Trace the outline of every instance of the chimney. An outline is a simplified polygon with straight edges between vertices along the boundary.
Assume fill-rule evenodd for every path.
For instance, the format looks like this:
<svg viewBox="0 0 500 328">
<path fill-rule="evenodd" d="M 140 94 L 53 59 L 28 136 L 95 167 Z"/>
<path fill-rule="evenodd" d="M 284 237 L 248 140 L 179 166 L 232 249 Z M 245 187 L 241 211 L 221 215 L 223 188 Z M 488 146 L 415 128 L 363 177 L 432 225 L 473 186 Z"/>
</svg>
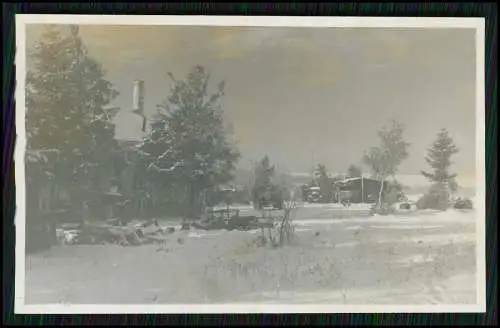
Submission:
<svg viewBox="0 0 500 328">
<path fill-rule="evenodd" d="M 134 81 L 133 94 L 133 106 L 132 110 L 136 112 L 141 115 L 144 115 L 144 81 L 139 80 L 135 80 L 137 81 Z"/>
</svg>

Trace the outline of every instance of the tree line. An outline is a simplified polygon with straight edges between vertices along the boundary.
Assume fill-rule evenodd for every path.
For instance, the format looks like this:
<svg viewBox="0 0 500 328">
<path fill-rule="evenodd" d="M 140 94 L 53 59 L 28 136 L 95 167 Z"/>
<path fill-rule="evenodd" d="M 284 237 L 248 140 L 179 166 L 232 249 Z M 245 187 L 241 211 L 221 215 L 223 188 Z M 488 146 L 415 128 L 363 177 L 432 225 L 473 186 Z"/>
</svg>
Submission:
<svg viewBox="0 0 500 328">
<path fill-rule="evenodd" d="M 27 143 L 26 171 L 28 177 L 50 177 L 59 193 L 64 188 L 69 203 L 81 209 L 80 205 L 119 181 L 127 165 L 123 149 L 114 138 L 113 114 L 106 108 L 119 94 L 111 82 L 106 79 L 106 70 L 89 53 L 76 26 L 71 26 L 65 31 L 58 27 L 49 27 L 30 55 L 33 65 L 26 75 L 26 121 Z M 198 217 L 204 208 L 215 201 L 212 193 L 233 180 L 233 173 L 240 155 L 225 124 L 221 101 L 225 93 L 225 81 L 219 81 L 214 88 L 208 71 L 202 66 L 194 66 L 185 77 L 179 78 L 168 72 L 171 84 L 165 91 L 165 97 L 151 123 L 151 129 L 136 148 L 136 166 L 132 199 L 157 204 L 181 204 L 179 215 L 191 218 Z M 399 166 L 407 157 L 409 144 L 403 138 L 404 127 L 394 121 L 391 126 L 381 129 L 378 133 L 380 144 L 369 149 L 363 157 L 363 162 L 370 167 L 377 179 L 383 183 L 387 178 L 396 174 Z M 445 189 L 454 184 L 455 175 L 449 173 L 450 157 L 458 151 L 446 130 L 442 130 L 429 150 L 427 161 L 433 170 L 422 174 L 435 184 L 445 185 Z M 275 170 L 266 155 L 255 168 L 255 182 L 249 194 L 256 207 L 279 203 L 289 196 L 289 187 L 273 182 Z M 324 165 L 319 167 L 321 188 L 328 189 L 332 185 Z M 50 166 L 33 156 L 45 152 L 57 153 Z M 348 170 L 348 176 L 361 176 L 362 170 L 353 164 Z M 29 192 L 36 192 L 27 188 L 27 198 L 36 199 Z"/>
<path fill-rule="evenodd" d="M 404 140 L 404 126 L 393 119 L 390 125 L 382 127 L 378 132 L 379 145 L 370 147 L 364 154 L 361 161 L 370 169 L 373 178 L 379 181 L 380 185 L 378 190 L 377 205 L 380 208 L 389 203 L 397 201 L 397 196 L 401 191 L 403 186 L 397 181 L 396 176 L 402 163 L 408 158 L 410 144 Z M 452 162 L 451 157 L 459 151 L 447 129 L 443 128 L 438 132 L 434 141 L 427 150 L 425 160 L 430 167 L 431 171 L 421 170 L 421 173 L 431 184 L 427 194 L 423 196 L 417 205 L 422 208 L 446 209 L 449 205 L 450 195 L 458 189 L 458 185 L 456 181 L 457 174 L 450 172 Z M 329 177 L 325 165 L 318 163 L 317 170 L 319 178 L 311 183 L 320 187 L 322 197 L 327 201 L 331 200 L 332 186 L 335 181 L 343 179 L 340 177 Z M 362 168 L 353 164 L 348 167 L 346 178 L 362 177 Z M 387 178 L 393 178 L 389 183 Z"/>
<path fill-rule="evenodd" d="M 26 84 L 27 132 L 27 154 L 34 154 L 51 150 L 57 152 L 56 168 L 47 166 L 45 172 L 53 174 L 57 185 L 66 191 L 71 204 L 78 206 L 114 183 L 118 183 L 127 165 L 123 148 L 115 141 L 113 115 L 106 109 L 119 93 L 105 77 L 106 71 L 89 53 L 82 40 L 77 26 L 72 26 L 66 30 L 51 25 L 44 33 L 31 55 L 33 66 L 27 74 Z M 206 200 L 206 192 L 232 180 L 232 173 L 240 154 L 233 144 L 224 123 L 224 116 L 219 102 L 224 94 L 224 81 L 219 82 L 215 90 L 211 90 L 210 73 L 201 66 L 194 66 L 184 78 L 177 78 L 168 73 L 172 83 L 166 91 L 165 101 L 159 105 L 148 135 L 136 146 L 134 178 L 132 182 L 134 189 L 133 199 L 144 198 L 167 202 L 184 204 L 181 215 L 191 217 L 197 216 Z M 27 176 L 36 177 L 39 163 L 31 159 L 27 156 Z"/>
</svg>

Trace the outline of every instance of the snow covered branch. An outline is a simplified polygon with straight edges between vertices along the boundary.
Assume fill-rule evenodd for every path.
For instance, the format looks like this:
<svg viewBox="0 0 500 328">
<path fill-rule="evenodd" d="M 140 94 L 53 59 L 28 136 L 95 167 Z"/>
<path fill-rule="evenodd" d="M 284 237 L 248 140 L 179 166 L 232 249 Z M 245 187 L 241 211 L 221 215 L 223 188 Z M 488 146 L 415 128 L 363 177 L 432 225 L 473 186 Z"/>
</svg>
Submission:
<svg viewBox="0 0 500 328">
<path fill-rule="evenodd" d="M 154 170 L 158 172 L 165 173 L 170 173 L 177 169 L 178 168 L 183 166 L 183 163 L 181 162 L 176 162 L 175 164 L 168 168 L 162 168 L 158 167 L 155 163 L 151 163 L 148 167 L 147 169 L 150 170 Z"/>
</svg>

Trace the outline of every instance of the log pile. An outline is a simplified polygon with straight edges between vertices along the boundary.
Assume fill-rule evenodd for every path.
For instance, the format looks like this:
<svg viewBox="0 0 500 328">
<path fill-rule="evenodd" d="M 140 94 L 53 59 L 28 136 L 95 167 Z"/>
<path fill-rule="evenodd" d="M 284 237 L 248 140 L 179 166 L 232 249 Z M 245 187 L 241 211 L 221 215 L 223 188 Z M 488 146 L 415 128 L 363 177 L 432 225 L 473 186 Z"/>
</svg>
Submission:
<svg viewBox="0 0 500 328">
<path fill-rule="evenodd" d="M 62 244 L 118 244 L 124 246 L 136 246 L 146 244 L 155 243 L 159 237 L 175 232 L 175 228 L 171 227 L 164 228 L 160 226 L 156 220 L 150 220 L 140 223 L 124 223 L 117 220 L 111 220 L 104 223 L 88 223 L 82 226 L 78 229 L 64 230 L 59 235 L 63 235 Z"/>
</svg>

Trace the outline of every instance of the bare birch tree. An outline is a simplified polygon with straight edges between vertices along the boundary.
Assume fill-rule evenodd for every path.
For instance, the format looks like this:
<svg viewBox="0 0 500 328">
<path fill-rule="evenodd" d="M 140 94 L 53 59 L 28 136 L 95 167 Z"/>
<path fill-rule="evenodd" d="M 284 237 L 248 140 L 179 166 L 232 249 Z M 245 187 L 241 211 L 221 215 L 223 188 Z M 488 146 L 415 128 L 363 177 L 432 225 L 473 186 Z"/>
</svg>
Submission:
<svg viewBox="0 0 500 328">
<path fill-rule="evenodd" d="M 381 208 L 383 203 L 382 199 L 383 197 L 384 183 L 387 177 L 393 176 L 394 177 L 398 170 L 399 165 L 408 157 L 408 152 L 407 150 L 410 144 L 405 141 L 403 137 L 404 127 L 398 122 L 393 120 L 390 127 L 384 127 L 377 133 L 380 139 L 380 143 L 378 146 L 372 147 L 364 154 L 363 160 L 372 170 L 380 184 L 377 206 Z"/>
</svg>

